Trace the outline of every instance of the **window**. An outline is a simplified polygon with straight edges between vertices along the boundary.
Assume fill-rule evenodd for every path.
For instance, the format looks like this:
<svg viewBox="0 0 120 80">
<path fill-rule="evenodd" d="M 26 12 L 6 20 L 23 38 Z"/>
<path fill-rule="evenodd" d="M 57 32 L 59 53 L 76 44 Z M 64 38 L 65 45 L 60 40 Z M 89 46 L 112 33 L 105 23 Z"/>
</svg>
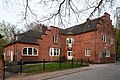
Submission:
<svg viewBox="0 0 120 80">
<path fill-rule="evenodd" d="M 27 55 L 27 48 L 24 48 L 23 51 L 23 55 Z"/>
<path fill-rule="evenodd" d="M 37 55 L 37 49 L 34 48 L 34 53 L 32 54 Z"/>
<path fill-rule="evenodd" d="M 72 51 L 68 51 L 68 56 L 72 56 Z"/>
<path fill-rule="evenodd" d="M 6 51 L 6 56 L 10 56 L 11 52 L 9 49 Z"/>
<path fill-rule="evenodd" d="M 102 42 L 106 42 L 106 36 L 104 35 L 102 35 Z"/>
<path fill-rule="evenodd" d="M 32 55 L 32 48 L 28 48 L 28 55 Z"/>
<path fill-rule="evenodd" d="M 27 47 L 25 48 L 23 48 L 22 51 L 23 52 L 22 55 L 32 55 L 37 56 L 38 54 L 38 50 L 36 48 L 30 47 L 32 48 Z"/>
<path fill-rule="evenodd" d="M 110 50 L 108 49 L 106 49 L 106 57 L 110 57 Z"/>
<path fill-rule="evenodd" d="M 110 44 L 113 44 L 113 38 L 110 38 Z"/>
<path fill-rule="evenodd" d="M 53 42 L 56 43 L 58 42 L 58 37 L 57 36 L 53 36 Z"/>
<path fill-rule="evenodd" d="M 50 56 L 59 56 L 60 54 L 60 49 L 58 48 L 50 48 Z"/>
<path fill-rule="evenodd" d="M 54 47 L 54 54 L 56 57 L 56 49 Z"/>
<path fill-rule="evenodd" d="M 90 49 L 85 49 L 85 56 L 90 56 Z"/>
<path fill-rule="evenodd" d="M 74 38 L 66 38 L 66 44 L 74 44 Z"/>
</svg>

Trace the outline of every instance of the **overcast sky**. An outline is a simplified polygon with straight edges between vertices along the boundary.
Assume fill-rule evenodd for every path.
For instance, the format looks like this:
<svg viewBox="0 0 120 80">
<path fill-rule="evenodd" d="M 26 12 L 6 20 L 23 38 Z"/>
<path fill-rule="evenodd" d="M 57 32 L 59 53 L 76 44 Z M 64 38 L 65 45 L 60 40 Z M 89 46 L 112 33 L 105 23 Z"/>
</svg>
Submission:
<svg viewBox="0 0 120 80">
<path fill-rule="evenodd" d="M 26 22 L 23 22 L 23 20 L 24 16 L 23 16 L 25 8 L 25 3 L 24 5 L 25 1 L 24 3 L 25 0 L 10 0 L 12 2 L 8 2 L 7 5 L 5 1 L 5 0 L 1 0 L 0 1 L 0 22 L 2 22 L 4 20 L 6 22 L 16 25 L 20 28 L 24 28 L 24 25 L 22 25 Z M 44 15 L 48 15 L 49 11 L 50 13 L 50 8 L 48 11 L 48 8 L 42 6 L 42 7 L 38 4 L 37 0 L 30 0 L 32 4 L 30 4 L 31 8 L 33 11 L 37 16 L 38 17 L 31 15 L 29 19 L 31 22 L 36 20 L 34 19 L 36 18 L 37 20 L 42 19 L 42 18 Z M 116 7 L 120 7 L 120 0 L 115 0 L 116 2 L 114 7 L 112 8 L 114 9 L 111 9 L 109 8 L 104 11 L 108 12 L 111 16 L 111 20 L 112 19 L 114 23 L 114 15 Z M 86 13 L 82 13 L 81 15 L 81 19 L 78 19 L 82 21 L 78 21 L 81 23 L 74 23 L 74 21 L 72 21 L 68 24 L 66 25 L 67 27 L 72 26 L 76 24 L 79 24 L 85 22 L 86 18 L 87 18 L 89 13 L 91 12 L 89 11 Z M 59 26 L 58 25 L 58 23 L 54 23 L 54 20 L 49 21 L 51 22 L 45 22 L 43 23 L 50 26 L 51 25 Z M 83 8 L 85 6 L 81 4 L 77 6 L 81 7 L 79 8 Z M 101 15 L 105 14 L 103 13 L 105 12 L 101 13 Z M 9 1 L 7 0 L 6 0 L 6 1 Z M 56 4 L 55 6 L 57 6 Z M 56 22 L 58 22 L 57 20 Z M 54 9 L 53 10 L 54 12 Z"/>
</svg>

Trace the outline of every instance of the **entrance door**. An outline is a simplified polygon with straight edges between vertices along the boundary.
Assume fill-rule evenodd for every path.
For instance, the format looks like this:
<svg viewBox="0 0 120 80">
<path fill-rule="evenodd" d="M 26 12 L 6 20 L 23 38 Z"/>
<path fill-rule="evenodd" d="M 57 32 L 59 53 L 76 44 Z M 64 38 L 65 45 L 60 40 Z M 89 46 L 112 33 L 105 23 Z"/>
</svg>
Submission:
<svg viewBox="0 0 120 80">
<path fill-rule="evenodd" d="M 67 56 L 68 60 L 72 60 L 73 56 L 72 55 L 72 51 L 68 51 L 67 54 Z"/>
</svg>

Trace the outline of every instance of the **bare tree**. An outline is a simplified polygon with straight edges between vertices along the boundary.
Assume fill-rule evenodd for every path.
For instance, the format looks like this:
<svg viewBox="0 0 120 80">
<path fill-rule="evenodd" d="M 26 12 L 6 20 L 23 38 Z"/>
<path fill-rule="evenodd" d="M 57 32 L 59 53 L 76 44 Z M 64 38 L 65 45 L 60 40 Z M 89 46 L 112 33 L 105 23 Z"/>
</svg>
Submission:
<svg viewBox="0 0 120 80">
<path fill-rule="evenodd" d="M 17 26 L 7 23 L 4 21 L 2 22 L 0 22 L 0 31 L 3 35 L 4 36 L 4 40 L 8 40 L 6 41 L 9 42 L 13 40 L 14 39 L 14 35 L 19 34 L 21 32 L 23 32 L 23 30 L 21 30 L 18 28 L 17 27 Z"/>
<path fill-rule="evenodd" d="M 42 24 L 38 24 L 37 22 L 32 22 L 34 23 L 30 23 L 30 24 L 26 26 L 26 30 L 33 30 L 41 32 L 45 32 L 46 31 L 48 27 L 46 25 Z"/>
<path fill-rule="evenodd" d="M 58 25 L 62 25 L 65 26 L 65 24 L 71 24 L 72 21 L 80 22 L 81 20 L 80 21 L 81 17 L 82 14 L 82 16 L 86 13 L 88 13 L 88 14 L 86 15 L 90 15 L 87 17 L 90 18 L 96 13 L 98 13 L 98 15 L 103 11 L 104 11 L 107 6 L 108 6 L 112 7 L 114 4 L 116 0 L 39 0 L 35 1 L 38 3 L 36 5 L 42 6 L 42 8 L 40 6 L 40 9 L 44 9 L 46 8 L 46 12 L 48 9 L 49 13 L 46 15 L 45 15 L 42 17 L 38 19 L 36 17 L 38 16 L 34 10 L 31 6 L 32 2 L 33 4 L 32 0 L 24 0 L 24 9 L 23 18 L 24 16 L 23 20 L 27 20 L 25 21 L 27 22 L 29 18 L 29 14 L 30 15 L 34 16 L 34 18 L 36 21 L 37 22 L 42 23 L 40 22 L 50 21 L 51 19 L 58 23 Z M 7 2 L 5 2 L 7 5 L 8 1 L 8 0 L 4 0 Z M 16 2 L 20 0 L 15 0 Z M 88 12 L 90 12 L 89 14 Z M 9 0 L 10 1 L 12 0 Z M 44 12 L 43 13 L 44 15 Z"/>
</svg>

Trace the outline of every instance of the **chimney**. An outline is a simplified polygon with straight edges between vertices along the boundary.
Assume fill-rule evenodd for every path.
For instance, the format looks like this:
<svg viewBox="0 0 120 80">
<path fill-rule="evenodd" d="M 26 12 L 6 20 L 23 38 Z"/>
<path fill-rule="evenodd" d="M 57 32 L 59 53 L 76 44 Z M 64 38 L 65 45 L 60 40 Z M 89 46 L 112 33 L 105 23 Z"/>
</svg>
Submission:
<svg viewBox="0 0 120 80">
<path fill-rule="evenodd" d="M 45 33 L 46 33 L 47 27 L 46 26 L 42 26 L 42 32 Z"/>
<path fill-rule="evenodd" d="M 110 20 L 110 13 L 109 15 L 106 11 L 104 14 L 104 16 L 109 18 Z"/>
</svg>

